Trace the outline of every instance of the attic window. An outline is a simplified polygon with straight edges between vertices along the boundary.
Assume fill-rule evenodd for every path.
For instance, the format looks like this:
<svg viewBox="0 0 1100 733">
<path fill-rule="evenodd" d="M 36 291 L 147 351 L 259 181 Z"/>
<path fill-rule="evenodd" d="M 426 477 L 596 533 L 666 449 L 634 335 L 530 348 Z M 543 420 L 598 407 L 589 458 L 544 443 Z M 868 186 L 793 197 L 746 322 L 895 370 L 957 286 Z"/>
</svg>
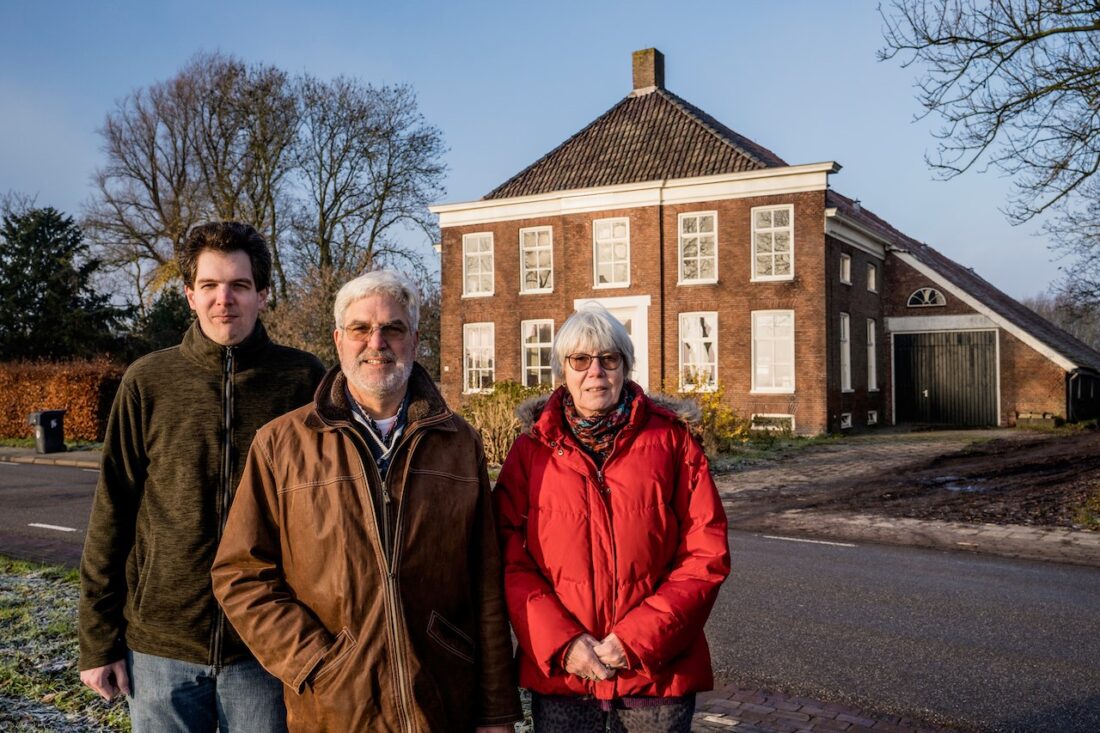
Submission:
<svg viewBox="0 0 1100 733">
<path fill-rule="evenodd" d="M 933 288 L 925 287 L 917 290 L 910 296 L 907 303 L 907 307 L 913 308 L 926 307 L 937 307 L 946 305 L 946 299 L 941 292 Z"/>
</svg>

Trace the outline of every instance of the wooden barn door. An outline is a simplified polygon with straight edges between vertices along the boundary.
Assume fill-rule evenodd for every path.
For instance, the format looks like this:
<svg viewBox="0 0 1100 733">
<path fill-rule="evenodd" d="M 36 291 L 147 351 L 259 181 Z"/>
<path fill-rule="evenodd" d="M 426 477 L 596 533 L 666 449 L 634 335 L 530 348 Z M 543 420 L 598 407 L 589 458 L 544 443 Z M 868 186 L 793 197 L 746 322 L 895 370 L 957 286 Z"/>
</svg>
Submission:
<svg viewBox="0 0 1100 733">
<path fill-rule="evenodd" d="M 957 331 L 929 333 L 894 333 L 895 405 L 898 423 L 918 423 L 959 426 L 985 426 L 998 424 L 996 331 Z"/>
</svg>

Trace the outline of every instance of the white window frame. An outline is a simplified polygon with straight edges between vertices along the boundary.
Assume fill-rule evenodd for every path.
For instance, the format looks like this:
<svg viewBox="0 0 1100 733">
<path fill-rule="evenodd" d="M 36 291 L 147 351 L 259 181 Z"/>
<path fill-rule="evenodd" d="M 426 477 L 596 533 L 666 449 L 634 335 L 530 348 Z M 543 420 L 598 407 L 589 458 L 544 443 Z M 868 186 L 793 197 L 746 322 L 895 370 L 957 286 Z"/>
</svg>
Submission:
<svg viewBox="0 0 1100 733">
<path fill-rule="evenodd" d="M 718 382 L 718 312 L 688 312 L 679 314 L 679 333 L 678 337 L 679 351 L 679 374 L 680 392 L 696 391 L 696 383 L 686 381 L 687 364 L 685 360 L 686 347 L 685 330 L 685 321 L 695 318 L 706 317 L 710 322 L 710 337 L 693 339 L 698 342 L 700 348 L 696 353 L 706 353 L 702 346 L 708 341 L 712 342 L 713 363 L 699 365 L 711 373 L 714 380 L 702 385 L 697 389 L 702 392 L 712 392 L 717 390 Z"/>
<path fill-rule="evenodd" d="M 847 393 L 852 391 L 851 356 L 851 340 L 850 317 L 848 313 L 841 312 L 839 320 L 840 373 L 840 383 L 841 392 Z"/>
<path fill-rule="evenodd" d="M 878 266 L 874 263 L 867 263 L 867 291 L 877 293 L 878 291 Z"/>
<path fill-rule="evenodd" d="M 463 235 L 462 265 L 463 269 L 463 298 L 488 297 L 493 296 L 495 292 L 495 248 L 493 232 L 477 232 Z M 471 255 L 467 251 L 468 242 L 473 241 L 476 238 L 488 238 L 490 264 L 488 273 L 489 281 L 489 287 L 488 291 L 480 290 L 472 291 L 468 290 L 468 284 L 469 264 L 468 259 Z M 480 271 L 476 274 L 480 277 L 484 277 L 485 273 Z M 480 250 L 474 256 L 481 254 Z"/>
<path fill-rule="evenodd" d="M 788 419 L 790 422 L 790 431 L 793 435 L 795 431 L 795 416 L 792 414 L 768 413 L 752 413 L 750 419 L 750 430 L 781 432 L 783 428 L 773 425 L 757 424 L 757 418 L 782 419 Z"/>
<path fill-rule="evenodd" d="M 520 228 L 519 233 L 520 273 L 520 294 L 536 294 L 553 292 L 554 282 L 553 259 L 553 228 L 548 226 Z M 539 288 L 528 288 L 526 276 L 530 270 L 525 265 L 525 256 L 529 249 L 536 253 L 536 260 L 538 252 L 545 250 L 550 256 L 548 286 Z M 543 232 L 547 233 L 549 241 L 545 247 L 539 246 L 537 242 L 538 235 Z M 533 235 L 537 241 L 532 249 L 525 246 L 525 235 Z M 536 280 L 540 271 L 544 269 L 535 264 Z"/>
<path fill-rule="evenodd" d="M 630 221 L 628 217 L 611 217 L 613 218 L 595 219 L 592 223 L 592 236 L 593 246 L 592 250 L 593 264 L 593 289 L 624 288 L 630 286 L 631 255 L 630 238 Z M 600 261 L 598 255 L 600 242 L 597 237 L 598 224 L 608 223 L 611 227 L 623 222 L 626 226 L 626 256 L 625 260 L 626 270 L 626 281 L 612 281 L 605 283 L 599 283 L 599 277 Z M 620 263 L 613 258 L 610 264 L 613 272 L 615 264 Z M 612 237 L 612 247 L 616 238 Z"/>
<path fill-rule="evenodd" d="M 875 319 L 869 318 L 866 320 L 867 332 L 867 388 L 869 392 L 876 392 L 879 390 L 877 377 L 877 323 Z"/>
<path fill-rule="evenodd" d="M 840 413 L 840 429 L 844 430 L 853 428 L 852 413 L 848 412 Z"/>
<path fill-rule="evenodd" d="M 529 349 L 533 348 L 552 347 L 553 338 L 555 330 L 553 319 L 533 319 L 521 321 L 520 336 L 520 365 L 521 373 L 519 382 L 526 387 L 536 387 L 542 382 L 532 385 L 528 383 L 528 364 L 527 357 Z M 550 342 L 530 343 L 526 341 L 526 330 L 529 325 L 537 326 L 550 325 Z M 539 371 L 547 370 L 550 374 L 550 386 L 553 387 L 555 382 L 549 361 L 544 367 L 541 363 L 538 367 Z"/>
<path fill-rule="evenodd" d="M 761 310 L 751 312 L 751 359 L 750 363 L 751 375 L 751 393 L 758 394 L 794 394 L 796 387 L 795 355 L 794 351 L 796 332 L 795 312 L 791 310 Z M 791 363 L 791 382 L 789 387 L 762 386 L 757 384 L 757 342 L 757 324 L 758 318 L 778 315 L 789 316 L 791 324 L 790 349 Z"/>
<path fill-rule="evenodd" d="M 878 424 L 878 410 L 868 410 L 867 415 L 867 419 L 866 424 L 869 426 Z"/>
<path fill-rule="evenodd" d="M 851 256 L 845 253 L 840 253 L 839 272 L 839 278 L 841 283 L 847 285 L 851 285 L 852 281 L 851 270 L 852 260 Z"/>
<path fill-rule="evenodd" d="M 495 383 L 495 322 L 477 322 L 475 323 L 467 323 L 463 325 L 463 350 L 462 354 L 463 364 L 463 394 L 473 394 L 491 391 L 491 387 L 487 388 L 481 387 L 472 388 L 469 386 L 471 369 L 468 357 L 470 349 L 470 336 L 477 331 L 487 332 L 490 344 L 490 359 L 488 367 L 475 367 L 476 371 L 487 371 L 490 375 L 490 384 Z"/>
<path fill-rule="evenodd" d="M 719 246 L 717 233 L 718 217 L 717 211 L 701 211 L 697 212 L 686 212 L 678 215 L 678 285 L 711 284 L 718 282 L 718 250 Z M 694 258 L 699 264 L 706 260 L 713 260 L 712 270 L 713 277 L 704 277 L 686 278 L 684 274 L 685 267 L 684 238 L 685 238 L 684 225 L 685 220 L 693 218 L 697 220 L 709 216 L 712 220 L 712 228 L 710 234 L 713 239 L 713 257 L 705 257 L 698 255 Z M 698 230 L 690 235 L 699 236 L 701 233 Z"/>
<path fill-rule="evenodd" d="M 794 279 L 795 269 L 795 254 L 794 207 L 792 203 L 791 204 L 777 205 L 753 207 L 750 211 L 750 280 L 756 282 L 781 281 L 789 281 Z M 757 273 L 756 266 L 757 255 L 756 248 L 756 214 L 761 211 L 769 210 L 776 211 L 784 209 L 788 211 L 789 217 L 788 222 L 790 249 L 789 253 L 790 261 L 790 273 L 783 275 L 761 275 Z M 774 226 L 771 230 L 775 230 Z"/>
<path fill-rule="evenodd" d="M 923 287 L 917 289 L 907 298 L 906 307 L 909 308 L 943 307 L 947 305 L 946 297 L 940 289 L 932 287 Z M 915 297 L 919 302 L 914 302 Z"/>
</svg>

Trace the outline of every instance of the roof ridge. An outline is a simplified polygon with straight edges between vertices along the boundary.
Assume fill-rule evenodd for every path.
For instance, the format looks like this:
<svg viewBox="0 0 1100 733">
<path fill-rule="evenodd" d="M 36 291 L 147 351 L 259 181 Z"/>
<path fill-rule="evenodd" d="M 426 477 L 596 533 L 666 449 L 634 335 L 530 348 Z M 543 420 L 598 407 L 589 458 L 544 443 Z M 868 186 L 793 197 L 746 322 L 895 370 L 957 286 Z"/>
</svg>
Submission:
<svg viewBox="0 0 1100 733">
<path fill-rule="evenodd" d="M 760 156 L 759 151 L 771 155 L 779 165 L 787 166 L 785 162 L 771 151 L 728 127 L 715 118 L 665 87 L 658 87 L 655 91 L 675 106 L 690 119 L 720 141 L 764 168 L 773 167 L 776 163 L 771 163 Z M 755 150 L 743 146 L 740 141 L 750 144 Z M 727 134 L 737 138 L 739 142 L 729 139 Z"/>
</svg>

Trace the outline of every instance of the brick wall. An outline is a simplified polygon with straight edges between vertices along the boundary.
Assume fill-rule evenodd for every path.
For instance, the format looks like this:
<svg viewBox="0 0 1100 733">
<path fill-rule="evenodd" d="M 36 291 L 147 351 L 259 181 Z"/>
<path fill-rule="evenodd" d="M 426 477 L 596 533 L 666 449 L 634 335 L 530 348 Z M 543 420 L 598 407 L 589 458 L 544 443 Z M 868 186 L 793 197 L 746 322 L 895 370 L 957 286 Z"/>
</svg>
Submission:
<svg viewBox="0 0 1100 733">
<path fill-rule="evenodd" d="M 644 207 L 448 228 L 442 231 L 442 315 L 441 332 L 442 380 L 445 397 L 457 405 L 462 389 L 462 324 L 483 321 L 496 323 L 496 379 L 521 379 L 520 322 L 525 319 L 552 318 L 557 328 L 573 311 L 573 299 L 651 295 L 648 324 L 650 390 L 677 388 L 679 379 L 679 314 L 684 312 L 714 311 L 718 313 L 719 379 L 732 406 L 741 414 L 764 413 L 795 414 L 798 432 L 818 433 L 829 428 L 826 386 L 830 372 L 825 328 L 827 301 L 821 285 L 826 271 L 823 192 L 804 193 L 659 207 Z M 751 395 L 751 311 L 789 308 L 795 311 L 795 395 Z M 777 282 L 751 282 L 751 209 L 757 205 L 794 204 L 794 280 Z M 713 285 L 678 285 L 678 214 L 714 210 L 717 214 L 719 282 Z M 630 225 L 630 286 L 626 288 L 593 288 L 592 221 L 599 218 L 627 217 Z M 534 226 L 553 227 L 554 293 L 520 295 L 519 229 Z M 475 232 L 494 233 L 494 296 L 484 298 L 462 297 L 462 237 Z M 853 347 L 853 369 L 866 368 L 858 349 Z M 853 334 L 862 333 L 863 327 L 853 315 Z"/>
</svg>

